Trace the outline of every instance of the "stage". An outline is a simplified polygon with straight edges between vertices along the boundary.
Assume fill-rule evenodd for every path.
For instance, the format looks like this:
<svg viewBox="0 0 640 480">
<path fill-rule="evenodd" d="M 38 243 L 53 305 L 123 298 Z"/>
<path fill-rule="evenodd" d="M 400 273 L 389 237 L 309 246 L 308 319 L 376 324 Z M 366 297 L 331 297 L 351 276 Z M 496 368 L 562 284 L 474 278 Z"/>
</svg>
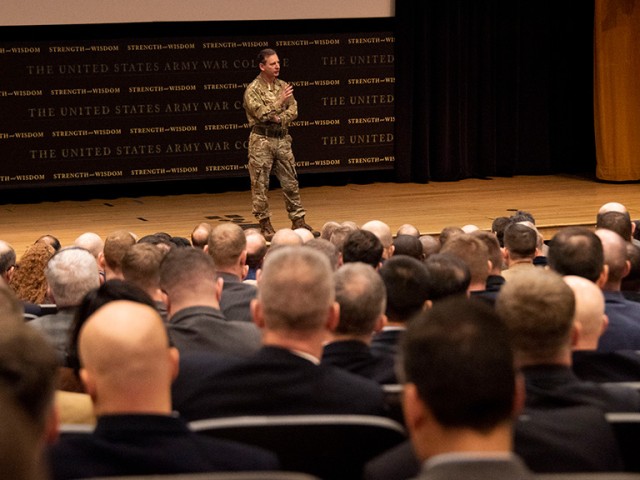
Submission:
<svg viewBox="0 0 640 480">
<path fill-rule="evenodd" d="M 550 238 L 561 226 L 574 225 L 594 226 L 597 209 L 606 202 L 617 201 L 627 206 L 633 219 L 640 218 L 640 188 L 637 183 L 627 184 L 604 183 L 577 176 L 555 175 L 551 176 L 521 176 L 509 178 L 469 179 L 453 182 L 433 182 L 426 184 L 394 183 L 349 184 L 342 186 L 321 186 L 305 187 L 301 180 L 301 196 L 307 212 L 307 222 L 319 230 L 326 221 L 353 221 L 360 225 L 374 218 L 388 223 L 394 232 L 404 223 L 414 224 L 422 233 L 438 234 L 444 226 L 473 224 L 487 230 L 496 216 L 508 216 L 519 209 L 531 212 L 545 237 Z M 188 238 L 193 227 L 200 222 L 209 222 L 214 225 L 219 222 L 234 221 L 245 227 L 256 223 L 251 213 L 250 191 L 244 191 L 112 198 L 104 199 L 50 201 L 0 205 L 2 213 L 1 239 L 11 243 L 20 258 L 27 246 L 43 234 L 53 234 L 67 247 L 81 233 L 91 231 L 105 237 L 112 231 L 126 229 L 140 236 L 161 231 Z M 291 226 L 285 212 L 280 189 L 275 188 L 270 193 L 273 226 L 277 229 Z"/>
</svg>

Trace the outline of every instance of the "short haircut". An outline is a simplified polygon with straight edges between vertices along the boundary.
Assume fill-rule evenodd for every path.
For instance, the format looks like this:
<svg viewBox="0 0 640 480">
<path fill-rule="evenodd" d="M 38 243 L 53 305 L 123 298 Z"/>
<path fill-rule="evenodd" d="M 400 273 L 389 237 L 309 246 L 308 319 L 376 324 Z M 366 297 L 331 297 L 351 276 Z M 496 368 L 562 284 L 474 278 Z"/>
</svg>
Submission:
<svg viewBox="0 0 640 480">
<path fill-rule="evenodd" d="M 519 223 L 515 223 L 508 226 L 504 233 L 504 247 L 510 252 L 511 258 L 515 259 L 532 258 L 535 256 L 538 239 L 538 235 L 537 231 L 525 225 Z"/>
<path fill-rule="evenodd" d="M 556 272 L 539 268 L 521 270 L 502 286 L 496 301 L 496 310 L 509 329 L 515 350 L 531 358 L 541 361 L 551 360 L 565 348 L 569 348 L 575 310 L 575 298 L 572 290 Z"/>
<path fill-rule="evenodd" d="M 384 263 L 379 272 L 385 284 L 387 295 L 387 302 L 386 313 L 390 321 L 401 322 L 406 322 L 423 309 L 425 302 L 430 298 L 431 288 L 431 277 L 424 263 L 414 258 L 402 255 L 394 255 Z"/>
<path fill-rule="evenodd" d="M 103 251 L 104 259 L 107 266 L 113 270 L 120 270 L 122 259 L 128 248 L 136 243 L 136 239 L 131 232 L 124 230 L 119 230 L 109 234 L 105 240 Z"/>
<path fill-rule="evenodd" d="M 340 260 L 340 253 L 335 245 L 330 242 L 330 241 L 320 237 L 309 240 L 302 246 L 312 248 L 325 254 L 327 256 L 333 271 L 337 270 Z"/>
<path fill-rule="evenodd" d="M 636 291 L 640 290 L 640 248 L 631 242 L 627 242 L 627 256 L 630 262 L 630 270 L 628 275 L 622 279 L 622 291 Z"/>
<path fill-rule="evenodd" d="M 489 274 L 489 269 L 488 265 L 489 255 L 488 249 L 484 242 L 478 238 L 469 234 L 459 234 L 447 241 L 441 249 L 441 253 L 450 253 L 462 259 L 468 265 L 471 275 L 471 282 L 485 282 Z"/>
<path fill-rule="evenodd" d="M 471 277 L 469 269 L 466 263 L 461 259 L 451 254 L 443 253 L 439 253 L 430 256 L 425 263 L 431 279 L 430 293 L 429 298 L 434 302 L 450 296 L 465 295 L 470 285 Z"/>
<path fill-rule="evenodd" d="M 330 240 L 331 236 L 336 229 L 340 228 L 341 224 L 335 221 L 328 221 L 322 226 L 320 238 L 327 239 L 325 240 Z"/>
<path fill-rule="evenodd" d="M 258 54 L 257 58 L 259 63 L 263 64 L 265 63 L 267 58 L 273 55 L 277 54 L 278 53 L 274 50 L 270 48 L 266 48 L 261 50 Z"/>
<path fill-rule="evenodd" d="M 602 228 L 611 230 L 617 233 L 626 241 L 630 241 L 632 237 L 632 225 L 629 213 L 628 212 L 624 212 L 608 211 L 610 212 L 599 213 L 597 214 L 596 229 Z"/>
<path fill-rule="evenodd" d="M 347 236 L 342 247 L 343 263 L 354 262 L 361 262 L 366 263 L 376 268 L 382 260 L 383 250 L 383 246 L 380 240 L 374 233 L 364 230 L 355 230 Z"/>
<path fill-rule="evenodd" d="M 100 283 L 98 268 L 95 257 L 85 249 L 77 247 L 69 247 L 60 250 L 50 259 L 45 270 L 45 275 L 55 301 L 58 307 L 78 306 L 85 295 L 91 290 L 98 287 Z"/>
<path fill-rule="evenodd" d="M 508 217 L 502 216 L 496 218 L 492 221 L 491 230 L 496 236 L 499 242 L 500 247 L 504 247 L 503 238 L 505 228 L 513 221 Z"/>
<path fill-rule="evenodd" d="M 585 227 L 565 227 L 558 231 L 551 240 L 547 256 L 548 265 L 555 271 L 562 275 L 575 275 L 583 277 L 595 282 L 600 277 L 604 264 L 603 250 L 601 241 L 595 233 Z"/>
<path fill-rule="evenodd" d="M 128 249 L 122 260 L 122 272 L 125 280 L 147 291 L 151 289 L 159 288 L 160 270 L 160 263 L 166 252 L 156 245 L 148 243 L 137 243 Z"/>
<path fill-rule="evenodd" d="M 352 232 L 357 231 L 352 226 L 344 225 L 340 225 L 331 232 L 329 239 L 338 249 L 342 254 L 344 243 L 346 239 Z"/>
<path fill-rule="evenodd" d="M 5 322 L 0 330 L 0 388 L 12 395 L 43 433 L 47 416 L 52 405 L 57 378 L 58 363 L 54 349 L 38 330 L 22 323 Z"/>
<path fill-rule="evenodd" d="M 386 303 L 386 293 L 385 286 L 379 274 L 369 265 L 358 262 L 353 262 L 344 265 L 337 270 L 334 275 L 336 294 L 336 300 L 340 306 L 340 319 L 336 330 L 337 334 L 367 335 L 373 332 L 376 322 L 385 311 Z"/>
<path fill-rule="evenodd" d="M 324 328 L 329 310 L 335 299 L 335 285 L 331 268 L 325 255 L 313 249 L 300 246 L 287 246 L 270 253 L 266 257 L 258 287 L 258 299 L 261 304 L 267 329 L 275 330 L 305 332 L 318 330 Z"/>
<path fill-rule="evenodd" d="M 533 215 L 529 212 L 522 210 L 517 210 L 510 218 L 510 220 L 515 223 L 520 222 L 526 221 L 530 222 L 535 225 L 535 219 Z"/>
<path fill-rule="evenodd" d="M 406 381 L 415 384 L 419 395 L 433 414 L 438 423 L 449 428 L 469 428 L 482 432 L 488 432 L 498 425 L 512 418 L 515 389 L 515 375 L 513 354 L 510 345 L 508 331 L 491 307 L 476 299 L 449 298 L 438 303 L 415 319 L 408 327 L 402 342 L 401 361 Z"/>
<path fill-rule="evenodd" d="M 223 223 L 214 227 L 209 235 L 208 246 L 208 251 L 218 268 L 223 268 L 232 266 L 236 264 L 242 253 L 246 248 L 246 237 L 241 227 L 234 223 Z"/>
<path fill-rule="evenodd" d="M 191 291 L 206 289 L 215 284 L 217 278 L 216 267 L 212 258 L 202 250 L 194 248 L 181 248 L 177 249 L 173 249 L 164 256 L 160 265 L 160 288 L 172 299 L 182 298 L 183 294 Z M 215 294 L 211 289 L 211 295 Z"/>
<path fill-rule="evenodd" d="M 439 240 L 442 245 L 446 244 L 448 240 L 460 234 L 464 234 L 464 230 L 460 227 L 456 226 L 447 226 L 442 229 L 439 235 Z"/>
<path fill-rule="evenodd" d="M 401 234 L 402 235 L 397 235 L 393 242 L 394 248 L 394 255 L 406 255 L 423 261 L 424 257 L 423 247 L 418 237 Z"/>
<path fill-rule="evenodd" d="M 497 236 L 493 233 L 481 230 L 478 230 L 471 233 L 471 235 L 476 237 L 482 241 L 487 247 L 488 251 L 488 257 L 492 264 L 494 268 L 502 269 L 503 263 L 503 256 Z"/>
</svg>

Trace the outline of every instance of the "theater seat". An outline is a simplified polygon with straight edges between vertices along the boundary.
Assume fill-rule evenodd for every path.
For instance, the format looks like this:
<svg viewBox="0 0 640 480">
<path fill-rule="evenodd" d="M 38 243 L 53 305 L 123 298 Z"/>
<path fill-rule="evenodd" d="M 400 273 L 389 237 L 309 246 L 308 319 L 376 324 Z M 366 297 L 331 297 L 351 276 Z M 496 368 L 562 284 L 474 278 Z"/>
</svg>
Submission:
<svg viewBox="0 0 640 480">
<path fill-rule="evenodd" d="M 189 426 L 195 431 L 218 438 L 228 439 L 258 446 L 272 451 L 278 455 L 283 470 L 305 472 L 326 480 L 351 480 L 361 478 L 363 466 L 368 460 L 407 439 L 404 429 L 399 423 L 384 417 L 352 415 L 293 415 L 291 416 L 257 416 L 221 418 L 193 421 Z"/>
<path fill-rule="evenodd" d="M 618 444 L 624 466 L 624 470 L 628 472 L 640 472 L 640 413 L 607 413 L 605 416 L 612 428 Z"/>
<path fill-rule="evenodd" d="M 234 472 L 202 473 L 167 475 L 134 476 L 114 477 L 94 477 L 84 480 L 321 480 L 316 477 L 304 473 L 283 471 L 252 471 L 248 472 Z"/>
</svg>

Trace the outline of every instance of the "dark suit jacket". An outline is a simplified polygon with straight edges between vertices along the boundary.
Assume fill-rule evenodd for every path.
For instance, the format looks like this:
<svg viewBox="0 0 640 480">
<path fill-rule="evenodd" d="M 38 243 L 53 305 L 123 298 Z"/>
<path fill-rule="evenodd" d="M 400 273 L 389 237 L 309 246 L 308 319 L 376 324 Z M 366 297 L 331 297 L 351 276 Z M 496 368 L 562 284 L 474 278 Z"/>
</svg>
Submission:
<svg viewBox="0 0 640 480">
<path fill-rule="evenodd" d="M 592 472 L 621 471 L 623 466 L 614 435 L 604 416 L 603 412 L 594 407 L 579 406 L 547 410 L 526 409 L 514 425 L 514 450 L 524 461 L 529 469 L 537 473 L 562 472 Z M 406 441 L 369 461 L 364 468 L 364 480 L 405 480 L 417 476 L 421 466 L 410 442 Z"/>
<path fill-rule="evenodd" d="M 224 280 L 223 289 L 220 301 L 220 307 L 224 315 L 227 320 L 253 322 L 250 310 L 250 302 L 257 296 L 257 289 L 255 285 L 245 283 L 238 279 L 235 275 L 223 272 L 218 272 L 218 276 Z"/>
<path fill-rule="evenodd" d="M 258 328 L 252 323 L 233 321 L 227 321 L 220 311 L 210 307 L 196 306 L 182 309 L 174 314 L 167 325 L 168 334 L 172 344 L 182 353 L 192 351 L 212 351 L 247 356 L 257 351 L 261 345 L 261 334 Z"/>
<path fill-rule="evenodd" d="M 323 350 L 322 364 L 332 365 L 346 370 L 350 372 L 370 379 L 382 384 L 396 384 L 397 380 L 395 372 L 395 359 L 391 356 L 374 356 L 371 352 L 370 348 L 366 343 L 355 340 L 342 340 L 332 342 L 326 345 Z"/>
<path fill-rule="evenodd" d="M 604 352 L 579 350 L 572 353 L 572 369 L 580 379 L 595 382 L 640 382 L 640 351 L 630 351 L 624 350 L 613 352 Z"/>
<path fill-rule="evenodd" d="M 614 292 L 604 291 L 605 303 L 605 313 L 608 317 L 609 321 L 609 325 L 599 340 L 598 347 L 598 351 L 607 352 L 622 350 L 640 350 L 640 303 L 625 299 L 621 292 Z"/>
<path fill-rule="evenodd" d="M 531 408 L 544 409 L 583 405 L 595 406 L 604 412 L 640 412 L 640 394 L 631 387 L 602 385 L 594 382 L 581 381 L 569 367 L 558 365 L 540 365 L 538 366 L 528 366 L 521 369 L 525 377 L 526 393 L 526 406 Z"/>
<path fill-rule="evenodd" d="M 454 480 L 458 479 L 473 480 L 526 480 L 533 479 L 534 475 L 516 455 L 513 455 L 507 459 L 479 459 L 453 460 L 437 463 L 430 467 L 427 462 L 415 480 Z"/>
<path fill-rule="evenodd" d="M 173 385 L 173 395 L 174 409 L 188 420 L 245 415 L 330 414 L 349 414 L 382 415 L 386 413 L 381 386 L 372 381 L 328 365 L 318 365 L 283 348 L 266 346 L 249 358 L 232 358 L 205 354 L 193 355 L 182 355 L 180 373 Z"/>
<path fill-rule="evenodd" d="M 182 419 L 173 416 L 153 415 L 107 415 L 99 418 L 93 434 L 72 434 L 64 436 L 48 451 L 53 480 L 84 478 L 99 476 L 169 474 L 176 473 L 251 470 L 276 470 L 279 466 L 276 456 L 261 449 L 223 440 L 201 436 L 189 430 Z"/>
<path fill-rule="evenodd" d="M 395 327 L 384 329 L 374 335 L 371 345 L 371 351 L 374 356 L 390 356 L 395 358 L 399 352 L 399 345 L 400 339 L 404 332 L 404 329 L 400 329 Z"/>
</svg>

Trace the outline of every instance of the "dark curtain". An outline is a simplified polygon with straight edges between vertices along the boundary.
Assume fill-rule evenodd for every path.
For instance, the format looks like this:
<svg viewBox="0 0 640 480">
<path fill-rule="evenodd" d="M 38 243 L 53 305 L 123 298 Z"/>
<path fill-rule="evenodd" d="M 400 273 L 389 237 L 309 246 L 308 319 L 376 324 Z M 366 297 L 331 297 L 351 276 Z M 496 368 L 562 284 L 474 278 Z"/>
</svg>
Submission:
<svg viewBox="0 0 640 480">
<path fill-rule="evenodd" d="M 593 0 L 457 0 L 396 0 L 396 172 L 398 181 L 425 182 L 429 180 L 448 181 L 476 177 L 594 172 L 595 152 L 593 117 Z"/>
</svg>

